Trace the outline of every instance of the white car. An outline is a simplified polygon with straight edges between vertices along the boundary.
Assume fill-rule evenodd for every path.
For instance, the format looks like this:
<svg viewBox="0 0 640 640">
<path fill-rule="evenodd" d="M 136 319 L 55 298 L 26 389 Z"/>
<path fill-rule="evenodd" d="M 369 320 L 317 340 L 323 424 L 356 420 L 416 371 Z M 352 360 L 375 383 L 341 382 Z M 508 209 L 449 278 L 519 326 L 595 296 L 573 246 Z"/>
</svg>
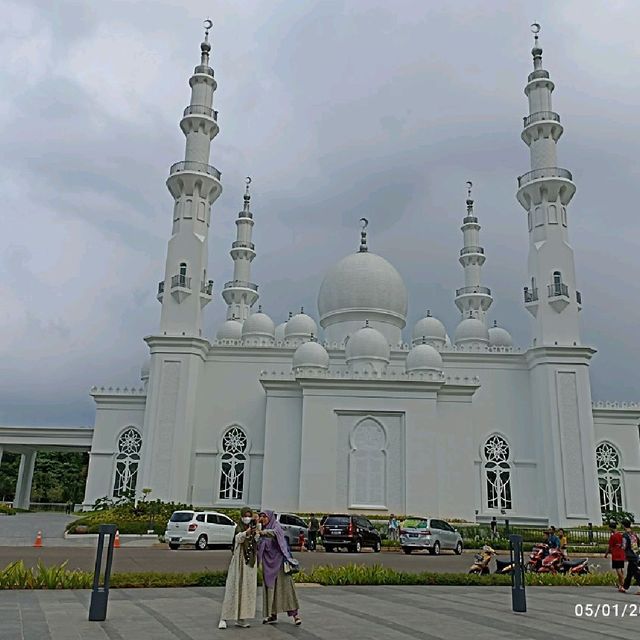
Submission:
<svg viewBox="0 0 640 640">
<path fill-rule="evenodd" d="M 205 550 L 213 545 L 224 545 L 228 547 L 232 547 L 236 524 L 226 515 L 212 511 L 197 512 L 190 510 L 183 510 L 173 512 L 167 525 L 165 533 L 165 539 L 170 549 L 175 550 L 181 545 L 194 545 L 197 550 Z"/>
</svg>

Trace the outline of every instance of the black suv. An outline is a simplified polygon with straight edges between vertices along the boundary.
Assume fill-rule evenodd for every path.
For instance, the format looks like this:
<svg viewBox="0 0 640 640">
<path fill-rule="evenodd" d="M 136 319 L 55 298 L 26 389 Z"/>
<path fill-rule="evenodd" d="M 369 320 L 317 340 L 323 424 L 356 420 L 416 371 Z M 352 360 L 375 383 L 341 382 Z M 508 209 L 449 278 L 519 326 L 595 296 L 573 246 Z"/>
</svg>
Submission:
<svg viewBox="0 0 640 640">
<path fill-rule="evenodd" d="M 332 552 L 337 547 L 346 547 L 349 551 L 359 553 L 363 547 L 371 547 L 375 553 L 381 551 L 381 536 L 371 522 L 365 517 L 346 514 L 333 514 L 324 517 L 321 524 L 321 542 L 327 552 Z"/>
</svg>

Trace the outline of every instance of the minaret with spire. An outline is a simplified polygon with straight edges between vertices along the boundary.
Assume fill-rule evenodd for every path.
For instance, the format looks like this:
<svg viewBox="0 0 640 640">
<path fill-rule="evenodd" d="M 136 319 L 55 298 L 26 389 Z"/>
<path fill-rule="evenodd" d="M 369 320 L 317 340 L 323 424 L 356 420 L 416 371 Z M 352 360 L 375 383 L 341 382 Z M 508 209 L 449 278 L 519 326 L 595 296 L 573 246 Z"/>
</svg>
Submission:
<svg viewBox="0 0 640 640">
<path fill-rule="evenodd" d="M 479 232 L 481 227 L 474 212 L 474 201 L 471 197 L 472 182 L 467 183 L 466 216 L 464 217 L 462 228 L 464 245 L 460 253 L 459 261 L 464 270 L 465 286 L 456 290 L 455 303 L 461 313 L 462 319 L 469 318 L 477 318 L 486 324 L 486 314 L 493 301 L 490 289 L 481 285 L 481 271 L 486 259 L 484 248 L 480 246 Z"/>
<path fill-rule="evenodd" d="M 250 209 L 250 190 L 251 178 L 247 176 L 243 209 L 239 213 L 236 220 L 237 230 L 237 239 L 233 242 L 230 254 L 234 263 L 233 279 L 225 284 L 222 292 L 222 296 L 228 306 L 227 313 L 227 319 L 235 318 L 242 322 L 248 317 L 251 308 L 259 298 L 258 286 L 251 282 L 251 263 L 256 255 L 254 244 L 252 241 L 253 215 Z"/>
<path fill-rule="evenodd" d="M 576 190 L 570 171 L 557 166 L 556 145 L 563 132 L 559 114 L 552 110 L 551 95 L 555 87 L 547 72 L 542 66 L 542 51 L 538 36 L 540 26 L 535 22 L 532 28 L 534 34 L 533 68 L 524 91 L 529 101 L 529 115 L 524 118 L 524 127 L 521 137 L 530 149 L 531 170 L 518 178 L 517 200 L 527 212 L 529 236 L 528 282 L 524 289 L 524 305 L 534 317 L 534 345 L 569 345 L 580 344 L 578 311 L 581 307 L 581 295 L 576 289 L 576 283 L 573 250 L 568 241 L 568 223 L 567 208 Z"/>
<path fill-rule="evenodd" d="M 172 233 L 168 246 L 164 280 L 159 283 L 158 298 L 162 304 L 160 327 L 164 335 L 202 336 L 202 309 L 211 300 L 213 282 L 207 279 L 208 245 L 211 206 L 221 193 L 220 172 L 209 164 L 211 140 L 218 134 L 217 113 L 212 107 L 213 95 L 217 85 L 209 61 L 211 46 L 209 42 L 209 31 L 212 26 L 211 21 L 205 21 L 205 39 L 201 44 L 201 60 L 190 79 L 191 100 L 184 112 L 180 126 L 186 137 L 185 159 L 171 166 L 166 185 L 174 199 Z"/>
</svg>

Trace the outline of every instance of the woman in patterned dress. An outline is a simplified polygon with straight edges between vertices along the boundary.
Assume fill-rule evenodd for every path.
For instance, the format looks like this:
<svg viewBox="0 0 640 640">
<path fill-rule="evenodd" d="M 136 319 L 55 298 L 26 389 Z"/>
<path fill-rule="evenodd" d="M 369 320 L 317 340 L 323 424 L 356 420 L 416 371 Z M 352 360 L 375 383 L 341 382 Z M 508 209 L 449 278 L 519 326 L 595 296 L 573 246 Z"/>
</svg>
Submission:
<svg viewBox="0 0 640 640">
<path fill-rule="evenodd" d="M 236 626 L 243 627 L 249 627 L 249 619 L 255 618 L 257 586 L 257 553 L 258 545 L 257 518 L 249 507 L 241 510 L 241 523 L 237 526 L 234 538 L 232 558 L 229 566 L 223 603 L 218 629 L 227 629 L 227 621 L 235 621 Z"/>
</svg>

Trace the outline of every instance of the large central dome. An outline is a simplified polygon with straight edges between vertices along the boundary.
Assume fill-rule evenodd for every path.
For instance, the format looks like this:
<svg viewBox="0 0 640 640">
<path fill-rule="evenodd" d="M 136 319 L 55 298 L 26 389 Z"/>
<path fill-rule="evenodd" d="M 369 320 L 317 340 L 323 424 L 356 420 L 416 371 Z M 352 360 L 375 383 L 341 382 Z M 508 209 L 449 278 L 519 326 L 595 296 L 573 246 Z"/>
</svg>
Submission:
<svg viewBox="0 0 640 640">
<path fill-rule="evenodd" d="M 341 342 L 352 332 L 362 327 L 365 320 L 369 321 L 370 325 L 378 329 L 388 338 L 391 345 L 396 346 L 401 340 L 401 330 L 406 324 L 408 294 L 402 278 L 396 269 L 385 259 L 366 250 L 344 257 L 328 271 L 321 285 L 318 297 L 318 308 L 321 326 L 326 330 L 327 340 Z M 337 324 L 344 325 L 338 330 Z"/>
</svg>

